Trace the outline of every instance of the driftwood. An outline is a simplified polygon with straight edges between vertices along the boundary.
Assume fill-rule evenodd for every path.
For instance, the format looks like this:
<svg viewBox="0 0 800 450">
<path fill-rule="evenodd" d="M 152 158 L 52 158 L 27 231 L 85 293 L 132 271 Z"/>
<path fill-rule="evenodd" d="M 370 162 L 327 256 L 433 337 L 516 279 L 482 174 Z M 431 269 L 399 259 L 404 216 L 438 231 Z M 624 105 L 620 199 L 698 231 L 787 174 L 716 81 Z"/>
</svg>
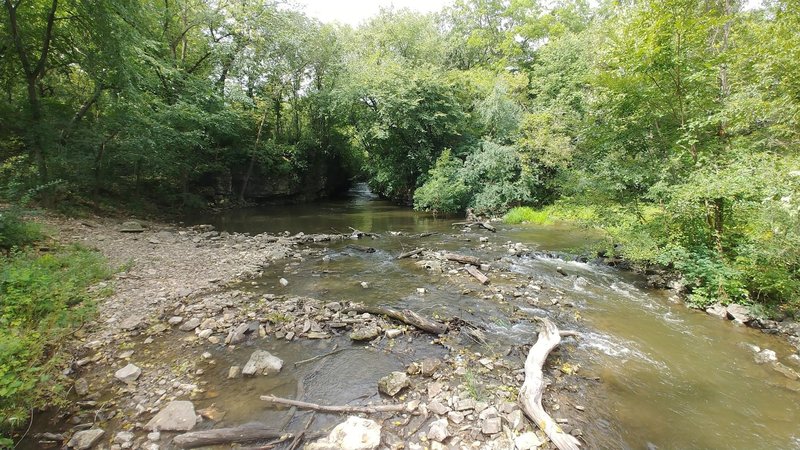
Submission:
<svg viewBox="0 0 800 450">
<path fill-rule="evenodd" d="M 488 222 L 481 222 L 477 221 L 475 222 L 457 222 L 452 224 L 451 226 L 462 226 L 471 228 L 473 226 L 478 226 L 491 232 L 496 233 L 496 228 Z"/>
<path fill-rule="evenodd" d="M 354 235 L 359 238 L 363 236 L 368 236 L 374 239 L 379 239 L 380 235 L 376 233 L 366 232 L 361 231 L 351 227 L 347 227 L 353 232 L 352 235 Z"/>
<path fill-rule="evenodd" d="M 283 398 L 272 395 L 260 396 L 261 400 L 271 403 L 296 407 L 300 409 L 304 409 L 329 413 L 345 413 L 343 414 L 358 413 L 373 414 L 385 412 L 405 412 L 410 413 L 415 411 L 410 404 L 394 404 L 367 406 L 358 406 L 342 405 L 336 406 L 326 405 L 322 405 Z"/>
<path fill-rule="evenodd" d="M 283 433 L 274 429 L 264 427 L 258 424 L 249 424 L 233 428 L 225 428 L 206 430 L 185 433 L 175 437 L 173 442 L 177 447 L 188 449 L 216 445 L 251 442 L 269 439 L 279 439 L 284 440 L 292 437 L 291 434 Z"/>
<path fill-rule="evenodd" d="M 444 253 L 443 258 L 447 260 L 476 266 L 480 266 L 481 263 L 479 258 L 473 256 L 463 255 L 452 253 Z"/>
<path fill-rule="evenodd" d="M 477 279 L 480 283 L 484 285 L 489 284 L 490 281 L 488 277 L 487 277 L 476 268 L 471 265 L 466 265 L 465 267 L 468 273 Z"/>
<path fill-rule="evenodd" d="M 425 248 L 418 248 L 401 254 L 395 259 L 402 259 L 417 255 L 423 252 Z"/>
<path fill-rule="evenodd" d="M 347 309 L 360 313 L 367 313 L 385 316 L 399 321 L 415 327 L 423 331 L 433 334 L 442 334 L 446 332 L 448 328 L 446 324 L 426 318 L 409 309 L 399 310 L 387 307 L 372 306 L 356 304 Z"/>
<path fill-rule="evenodd" d="M 553 322 L 546 318 L 535 318 L 542 323 L 542 329 L 539 334 L 536 342 L 531 349 L 527 357 L 524 368 L 525 374 L 525 380 L 520 390 L 519 401 L 525 414 L 543 431 L 559 450 L 579 450 L 580 442 L 574 437 L 562 431 L 560 427 L 544 409 L 541 402 L 544 385 L 543 373 L 542 369 L 548 355 L 561 341 L 559 330 Z"/>
</svg>

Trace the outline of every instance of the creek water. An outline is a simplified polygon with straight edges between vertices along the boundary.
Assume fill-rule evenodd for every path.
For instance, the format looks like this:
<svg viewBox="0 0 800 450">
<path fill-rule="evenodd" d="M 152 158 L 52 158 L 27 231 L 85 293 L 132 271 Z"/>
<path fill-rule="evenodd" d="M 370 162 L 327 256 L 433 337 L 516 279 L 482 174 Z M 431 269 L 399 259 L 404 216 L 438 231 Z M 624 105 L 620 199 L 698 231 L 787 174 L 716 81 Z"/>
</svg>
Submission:
<svg viewBox="0 0 800 450">
<path fill-rule="evenodd" d="M 448 284 L 447 280 L 416 267 L 413 260 L 394 260 L 395 254 L 420 246 L 436 250 L 452 250 L 496 261 L 517 275 L 563 293 L 564 301 L 572 302 L 583 336 L 575 341 L 573 354 L 584 377 L 601 379 L 589 387 L 586 415 L 591 418 L 583 432 L 588 448 L 761 449 L 800 449 L 800 383 L 784 377 L 766 365 L 757 365 L 747 344 L 772 349 L 784 363 L 793 350 L 782 339 L 712 317 L 684 306 L 669 291 L 649 290 L 639 276 L 597 264 L 576 262 L 567 257 L 539 256 L 549 252 L 578 253 L 595 239 L 590 231 L 561 226 L 499 226 L 496 235 L 478 229 L 467 234 L 451 227 L 452 220 L 435 218 L 379 200 L 363 186 L 356 187 L 348 198 L 312 204 L 249 208 L 226 212 L 218 216 L 189 219 L 195 223 L 212 223 L 217 229 L 232 232 L 348 233 L 351 228 L 381 234 L 381 239 L 357 242 L 375 248 L 371 254 L 347 246 L 348 242 L 330 245 L 325 260 L 307 260 L 301 264 L 268 268 L 257 290 L 305 295 L 323 300 L 348 300 L 411 308 L 423 312 L 462 317 L 483 324 L 495 345 L 529 345 L 536 333 L 532 322 L 506 320 L 512 310 L 537 314 L 529 305 L 498 302 L 468 295 Z M 305 380 L 306 397 L 325 403 L 347 403 L 364 393 L 363 385 L 373 392 L 376 380 L 381 376 L 435 350 L 408 343 L 392 352 L 344 351 L 326 360 L 325 383 Z M 293 396 L 296 383 L 283 377 L 302 377 L 299 372 L 264 382 L 276 385 L 247 387 L 252 391 L 226 396 L 234 402 L 232 422 L 264 419 L 263 404 L 242 400 L 258 391 Z M 333 342 L 308 344 L 282 343 L 274 351 L 291 363 L 332 348 Z M 508 257 L 503 242 L 519 242 L 536 251 L 525 257 Z M 220 363 L 220 374 L 211 374 L 210 379 L 223 379 L 228 364 Z M 277 284 L 280 276 L 290 280 L 288 289 Z M 410 233 L 434 232 L 430 237 L 411 237 Z M 230 353 L 219 352 L 214 357 L 236 359 Z M 491 242 L 481 247 L 479 237 L 488 236 Z M 216 401 L 224 410 L 227 406 L 221 396 Z M 221 385 L 226 392 L 242 387 Z M 562 267 L 569 276 L 559 275 L 555 268 Z"/>
</svg>

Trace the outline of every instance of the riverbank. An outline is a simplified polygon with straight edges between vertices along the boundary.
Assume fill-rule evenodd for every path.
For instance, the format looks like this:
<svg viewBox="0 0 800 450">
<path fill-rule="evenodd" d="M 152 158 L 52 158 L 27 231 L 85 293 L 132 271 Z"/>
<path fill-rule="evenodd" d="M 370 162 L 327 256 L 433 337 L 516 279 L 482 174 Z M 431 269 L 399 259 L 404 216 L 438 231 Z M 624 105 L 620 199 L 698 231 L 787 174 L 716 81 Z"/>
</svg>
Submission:
<svg viewBox="0 0 800 450">
<path fill-rule="evenodd" d="M 414 410 L 369 416 L 382 426 L 381 440 L 389 448 L 461 446 L 483 448 L 531 448 L 547 439 L 523 415 L 515 399 L 523 380 L 524 348 L 496 348 L 487 340 L 483 325 L 425 311 L 425 315 L 446 325 L 446 332 L 438 337 L 382 315 L 354 310 L 347 298 L 334 302 L 293 294 L 293 283 L 283 278 L 269 281 L 268 293 L 257 292 L 266 272 L 283 271 L 291 273 L 310 261 L 330 260 L 330 246 L 343 246 L 353 252 L 369 251 L 370 234 L 250 235 L 214 231 L 210 226 L 182 228 L 154 222 L 140 223 L 141 227 L 105 219 L 78 220 L 49 217 L 43 220 L 65 241 L 79 242 L 104 254 L 115 267 L 123 267 L 113 278 L 114 294 L 98 306 L 97 320 L 77 333 L 69 373 L 74 380 L 72 405 L 42 414 L 22 447 L 35 448 L 66 443 L 117 448 L 172 448 L 179 431 L 237 425 L 248 422 L 240 409 L 249 410 L 253 418 L 263 418 L 259 410 L 272 410 L 273 421 L 263 424 L 285 432 L 301 433 L 306 422 L 253 398 L 276 390 L 270 379 L 294 385 L 293 389 L 276 389 L 297 400 L 324 368 L 299 360 L 298 354 L 320 359 L 320 364 L 340 356 L 338 352 L 394 361 L 368 370 L 373 378 L 367 391 L 348 394 L 367 399 L 347 404 L 407 403 Z M 498 305 L 524 294 L 508 284 L 521 281 L 490 262 L 482 268 L 493 281 L 491 287 L 476 283 L 461 264 L 446 258 L 442 252 L 428 250 L 409 259 L 410 266 L 446 280 L 445 289 Z M 565 431 L 581 437 L 581 423 L 586 423 L 585 388 L 596 381 L 581 378 L 567 356 L 574 338 L 569 338 L 545 370 L 551 386 L 545 393 L 545 408 L 557 411 L 557 419 Z M 278 375 L 243 377 L 261 350 L 281 361 Z M 570 328 L 575 321 L 558 301 L 543 301 L 541 313 L 556 317 L 560 327 Z M 308 436 L 320 434 L 345 418 L 322 418 L 309 427 Z M 171 421 L 181 413 L 193 426 L 158 425 L 148 424 L 155 415 Z M 191 410 L 175 411 L 183 401 L 190 402 Z M 379 387 L 379 381 L 388 376 L 390 386 Z M 530 284 L 530 289 L 547 290 L 544 286 Z M 515 320 L 512 307 L 506 320 Z"/>
</svg>

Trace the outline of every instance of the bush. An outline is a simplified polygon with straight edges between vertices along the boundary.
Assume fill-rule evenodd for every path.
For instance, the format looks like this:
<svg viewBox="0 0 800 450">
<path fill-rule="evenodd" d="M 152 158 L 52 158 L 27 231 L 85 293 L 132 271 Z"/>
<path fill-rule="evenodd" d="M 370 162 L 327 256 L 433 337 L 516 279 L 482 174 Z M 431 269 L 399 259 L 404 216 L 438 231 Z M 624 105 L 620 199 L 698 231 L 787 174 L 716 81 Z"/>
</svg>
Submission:
<svg viewBox="0 0 800 450">
<path fill-rule="evenodd" d="M 469 196 L 469 191 L 462 178 L 460 172 L 462 165 L 460 161 L 452 157 L 450 150 L 445 150 L 437 160 L 435 167 L 430 170 L 428 180 L 414 193 L 414 205 L 415 209 L 439 213 L 452 214 L 465 210 Z"/>
<path fill-rule="evenodd" d="M 31 409 L 60 403 L 65 397 L 60 371 L 64 361 L 59 348 L 64 339 L 88 318 L 93 309 L 96 294 L 90 293 L 88 287 L 110 275 L 109 271 L 101 255 L 79 247 L 67 247 L 42 255 L 36 252 L 16 249 L 0 259 L 0 317 L 0 430 L 13 430 L 24 423 Z"/>
<path fill-rule="evenodd" d="M 28 245 L 36 240 L 41 238 L 41 233 L 37 224 L 23 221 L 21 217 L 21 213 L 14 209 L 0 209 L 0 251 L 7 252 L 13 248 Z"/>
<path fill-rule="evenodd" d="M 544 210 L 536 210 L 530 207 L 515 207 L 503 216 L 503 221 L 508 224 L 518 224 L 523 223 L 540 224 L 547 224 L 552 223 L 548 212 Z"/>
</svg>

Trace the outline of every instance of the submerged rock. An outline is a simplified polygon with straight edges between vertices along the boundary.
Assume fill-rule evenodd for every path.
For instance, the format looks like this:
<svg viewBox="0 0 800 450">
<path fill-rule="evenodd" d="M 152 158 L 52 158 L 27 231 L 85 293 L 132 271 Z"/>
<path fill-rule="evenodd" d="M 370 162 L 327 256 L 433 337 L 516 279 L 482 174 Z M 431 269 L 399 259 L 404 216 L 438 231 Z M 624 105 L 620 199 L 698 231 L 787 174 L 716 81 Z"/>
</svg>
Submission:
<svg viewBox="0 0 800 450">
<path fill-rule="evenodd" d="M 379 391 L 390 396 L 394 396 L 402 390 L 410 385 L 408 377 L 405 372 L 392 372 L 391 374 L 381 379 L 378 384 Z"/>
<path fill-rule="evenodd" d="M 156 431 L 189 431 L 196 425 L 197 417 L 193 403 L 189 401 L 172 401 L 145 425 L 145 429 Z"/>
<path fill-rule="evenodd" d="M 305 447 L 306 450 L 374 450 L 380 445 L 381 437 L 381 426 L 372 420 L 351 416 L 344 422 L 336 426 L 331 432 L 329 436 L 311 444 Z"/>
<path fill-rule="evenodd" d="M 367 325 L 361 327 L 354 330 L 350 334 L 350 339 L 358 341 L 362 341 L 375 339 L 380 333 L 380 331 L 378 327 L 374 325 Z"/>
<path fill-rule="evenodd" d="M 106 432 L 102 429 L 96 428 L 98 429 L 92 429 L 76 432 L 67 444 L 67 447 L 79 450 L 84 450 L 92 448 Z"/>
<path fill-rule="evenodd" d="M 252 376 L 258 374 L 268 375 L 268 374 L 280 372 L 283 364 L 282 360 L 274 356 L 269 352 L 261 350 L 256 350 L 251 356 L 249 360 L 242 370 L 242 375 Z"/>
</svg>

